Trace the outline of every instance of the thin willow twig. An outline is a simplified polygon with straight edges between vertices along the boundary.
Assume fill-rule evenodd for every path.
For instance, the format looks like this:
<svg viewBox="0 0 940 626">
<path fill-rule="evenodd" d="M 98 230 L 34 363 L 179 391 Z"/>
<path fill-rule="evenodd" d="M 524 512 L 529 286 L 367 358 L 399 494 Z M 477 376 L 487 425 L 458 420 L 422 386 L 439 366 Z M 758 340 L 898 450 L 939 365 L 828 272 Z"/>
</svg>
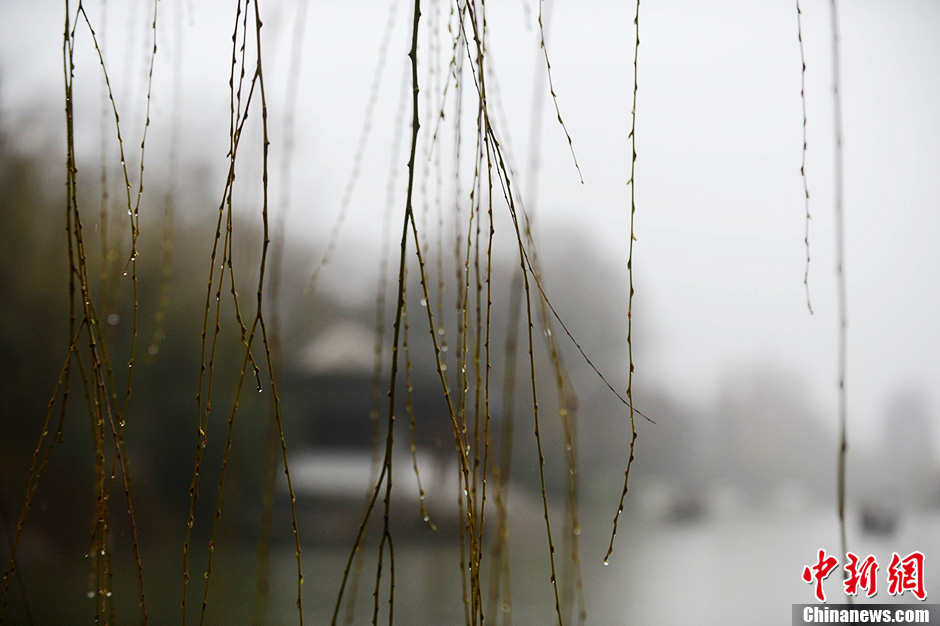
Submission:
<svg viewBox="0 0 940 626">
<path fill-rule="evenodd" d="M 801 178 L 803 183 L 805 215 L 804 239 L 806 259 L 804 274 L 804 287 L 807 307 L 811 316 L 813 312 L 811 303 L 809 285 L 810 251 L 809 230 L 811 217 L 809 204 L 810 198 L 806 173 L 807 141 L 807 112 L 805 91 L 806 77 L 806 65 L 802 32 L 802 13 L 799 0 L 796 0 L 797 18 L 797 31 L 801 62 L 801 88 L 800 92 L 802 112 L 802 154 L 800 170 Z"/>
<path fill-rule="evenodd" d="M 847 554 L 847 542 L 845 512 L 846 495 L 847 425 L 847 405 L 846 382 L 847 356 L 847 288 L 845 275 L 844 224 L 844 205 L 843 129 L 840 76 L 839 32 L 836 0 L 831 0 L 832 58 L 833 103 L 835 156 L 835 181 L 834 208 L 835 216 L 837 299 L 839 321 L 838 342 L 838 410 L 839 448 L 837 464 L 837 504 L 841 549 L 842 554 Z M 850 603 L 853 597 L 847 596 Z"/>
<path fill-rule="evenodd" d="M 295 120 L 299 91 L 298 87 L 300 74 L 308 2 L 303 0 L 297 4 L 292 41 L 292 50 L 285 99 L 286 104 L 282 123 L 284 142 L 277 224 L 272 252 L 271 297 L 273 316 L 271 331 L 271 350 L 273 354 L 273 367 L 279 373 L 281 369 L 282 344 L 280 295 L 283 272 L 283 260 L 286 241 L 286 219 L 291 207 L 290 196 L 293 167 Z M 279 448 L 279 437 L 276 420 L 268 419 L 266 437 L 260 522 L 256 551 L 255 589 L 251 622 L 252 626 L 262 626 L 264 620 L 270 586 L 269 575 L 270 538 L 273 527 L 275 481 Z M 276 411 L 272 398 L 272 414 Z"/>
<path fill-rule="evenodd" d="M 624 508 L 624 502 L 628 491 L 630 470 L 635 457 L 635 445 L 637 437 L 635 414 L 644 415 L 634 408 L 633 395 L 633 381 L 634 371 L 632 331 L 633 330 L 632 307 L 634 291 L 633 256 L 634 255 L 636 202 L 635 197 L 635 165 L 637 157 L 636 148 L 636 109 L 638 85 L 638 52 L 640 43 L 639 30 L 639 18 L 640 0 L 637 0 L 634 24 L 636 33 L 634 59 L 633 102 L 631 113 L 631 130 L 629 136 L 631 141 L 630 198 L 630 240 L 628 258 L 629 289 L 627 319 L 627 336 L 629 368 L 626 396 L 630 410 L 631 439 L 629 445 L 629 453 L 624 475 L 623 485 L 617 510 L 614 517 L 609 545 L 603 563 L 608 564 L 611 556 L 619 518 Z"/>
<path fill-rule="evenodd" d="M 571 155 L 581 183 L 585 183 L 583 177 L 575 152 L 572 138 L 562 117 L 558 101 L 557 95 L 554 88 L 548 51 L 545 40 L 545 29 L 543 25 L 543 7 L 545 0 L 539 0 L 539 13 L 538 20 L 540 43 L 540 48 L 544 54 L 546 73 L 548 80 L 549 89 L 554 105 L 558 123 L 562 128 L 568 142 Z"/>
<path fill-rule="evenodd" d="M 176 201 L 176 196 L 180 167 L 180 148 L 183 70 L 183 45 L 184 37 L 183 12 L 181 8 L 176 14 L 176 20 L 174 30 L 174 49 L 173 68 L 174 82 L 172 90 L 172 119 L 167 160 L 169 171 L 163 209 L 163 235 L 161 245 L 161 267 L 158 306 L 154 314 L 154 328 L 148 348 L 148 354 L 151 360 L 158 354 L 165 337 L 166 318 L 171 299 L 171 282 L 173 271 Z"/>
<path fill-rule="evenodd" d="M 577 397 L 568 384 L 569 377 L 552 328 L 552 311 L 541 287 L 541 271 L 533 234 L 534 214 L 527 212 L 521 197 L 518 202 L 523 220 L 524 230 L 531 260 L 532 275 L 539 282 L 540 298 L 540 318 L 545 342 L 554 373 L 559 415 L 563 433 L 567 466 L 566 481 L 568 489 L 565 519 L 566 528 L 565 543 L 569 557 L 565 562 L 565 569 L 571 568 L 570 574 L 563 577 L 562 606 L 571 607 L 577 604 L 579 622 L 583 624 L 586 618 L 586 608 L 580 562 L 579 540 L 580 526 L 578 507 L 579 478 L 577 468 L 577 448 L 576 433 Z M 530 120 L 530 139 L 526 200 L 530 205 L 534 205 L 537 197 L 540 160 L 543 98 L 539 97 L 544 88 L 545 74 L 537 71 L 533 88 L 532 113 Z M 546 33 L 551 25 L 551 3 L 543 14 L 542 33 Z M 513 290 L 521 290 L 521 283 L 516 274 L 513 281 Z"/>
<path fill-rule="evenodd" d="M 247 12 L 243 19 L 241 0 L 236 3 L 235 25 L 232 38 L 232 51 L 230 67 L 230 102 L 229 165 L 225 186 L 219 205 L 210 263 L 203 314 L 200 353 L 200 367 L 196 397 L 197 411 L 197 438 L 192 480 L 189 490 L 190 502 L 183 547 L 182 625 L 186 624 L 188 595 L 190 546 L 195 514 L 195 506 L 199 496 L 202 460 L 208 441 L 208 429 L 215 376 L 215 358 L 221 327 L 221 292 L 225 277 L 224 267 L 228 258 L 232 224 L 227 224 L 226 233 L 223 238 L 222 226 L 226 216 L 226 206 L 231 216 L 231 194 L 235 179 L 235 165 L 241 134 L 241 97 L 244 74 L 244 52 L 247 27 L 242 27 L 242 64 L 236 92 L 235 81 L 235 72 L 238 65 L 238 44 L 239 20 L 246 24 Z M 215 312 L 211 343 L 207 341 L 213 291 L 218 266 L 218 286 L 215 292 Z M 246 111 L 250 105 L 254 82 L 246 100 Z M 219 260 L 219 245 L 222 241 L 221 264 Z"/>
<path fill-rule="evenodd" d="M 309 279 L 307 289 L 308 294 L 316 291 L 322 273 L 330 261 L 337 245 L 340 234 L 348 216 L 352 198 L 358 182 L 365 153 L 371 134 L 373 116 L 377 104 L 386 61 L 388 57 L 387 51 L 391 40 L 398 0 L 392 0 L 388 7 L 386 22 L 378 53 L 368 100 L 359 137 L 351 171 L 347 179 L 343 195 L 341 199 L 337 216 L 330 231 L 326 248 Z"/>
<path fill-rule="evenodd" d="M 556 614 L 558 619 L 559 626 L 563 626 L 563 621 L 557 580 L 554 554 L 555 550 L 553 543 L 544 470 L 545 459 L 542 446 L 537 388 L 536 382 L 533 333 L 533 320 L 529 277 L 530 271 L 526 264 L 524 253 L 523 236 L 515 209 L 511 203 L 510 207 L 519 247 L 520 263 L 523 269 L 523 280 L 526 308 L 527 334 L 534 428 L 537 451 L 541 494 L 546 532 L 549 546 L 550 580 L 554 594 Z"/>
<path fill-rule="evenodd" d="M 403 322 L 405 283 L 405 273 L 409 227 L 413 222 L 413 198 L 416 154 L 420 126 L 417 54 L 418 31 L 420 16 L 420 0 L 415 0 L 413 7 L 412 42 L 408 55 L 412 70 L 412 132 L 410 154 L 408 164 L 408 181 L 399 257 L 399 280 L 395 319 L 393 329 L 391 370 L 390 375 L 385 458 L 382 468 L 373 488 L 373 492 L 359 526 L 358 532 L 346 564 L 335 604 L 331 624 L 336 625 L 353 559 L 360 547 L 368 522 L 375 507 L 381 487 L 385 483 L 385 515 L 382 538 L 379 549 L 379 561 L 376 572 L 376 599 L 382 568 L 382 557 L 386 540 L 390 543 L 389 516 L 390 497 L 392 480 L 391 475 L 392 449 L 395 412 L 396 384 L 399 365 L 399 347 Z M 389 621 L 391 624 L 394 588 L 394 578 L 390 586 L 389 609 Z M 377 603 L 373 612 L 373 623 L 377 622 Z M 418 240 L 416 236 L 415 241 L 417 248 Z"/>
<path fill-rule="evenodd" d="M 257 56 L 256 74 L 260 90 L 262 111 L 263 173 L 262 172 L 263 192 L 262 220 L 263 226 L 263 242 L 259 273 L 257 293 L 257 305 L 255 321 L 260 327 L 274 406 L 274 415 L 281 445 L 283 467 L 286 479 L 291 512 L 291 528 L 295 543 L 295 557 L 297 565 L 297 598 L 296 602 L 299 624 L 303 626 L 303 598 L 302 594 L 304 582 L 301 554 L 301 546 L 295 492 L 289 467 L 287 448 L 269 338 L 263 313 L 263 292 L 268 251 L 270 243 L 269 224 L 268 180 L 270 143 L 269 136 L 267 103 L 263 70 L 261 35 L 262 23 L 258 1 L 255 1 L 255 29 Z M 250 354 L 250 342 L 246 349 L 246 354 Z"/>
</svg>

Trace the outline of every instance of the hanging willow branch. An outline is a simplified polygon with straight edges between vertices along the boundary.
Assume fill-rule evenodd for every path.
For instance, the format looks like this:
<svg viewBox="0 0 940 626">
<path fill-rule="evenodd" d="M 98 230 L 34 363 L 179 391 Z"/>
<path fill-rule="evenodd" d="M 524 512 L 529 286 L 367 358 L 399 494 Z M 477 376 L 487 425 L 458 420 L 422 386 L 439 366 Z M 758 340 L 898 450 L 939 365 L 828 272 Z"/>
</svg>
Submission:
<svg viewBox="0 0 940 626">
<path fill-rule="evenodd" d="M 628 258 L 629 288 L 627 318 L 627 338 L 629 367 L 626 397 L 629 410 L 631 433 L 628 457 L 620 500 L 613 521 L 611 536 L 604 562 L 606 566 L 611 556 L 619 518 L 624 508 L 624 501 L 628 491 L 628 484 L 631 466 L 635 458 L 635 445 L 637 437 L 635 414 L 644 415 L 635 409 L 633 399 L 633 381 L 634 369 L 632 331 L 633 327 L 632 312 L 632 304 L 634 295 L 633 258 L 634 243 L 636 239 L 634 230 L 636 209 L 635 192 L 635 165 L 637 156 L 635 135 L 636 127 L 636 116 L 638 64 L 638 52 L 640 43 L 639 32 L 639 16 L 640 0 L 637 0 L 634 23 L 636 35 L 634 57 L 633 102 L 631 113 L 631 130 L 628 136 L 631 142 L 630 189 L 630 240 Z"/>
<path fill-rule="evenodd" d="M 837 504 L 842 554 L 847 553 L 846 523 L 845 517 L 847 437 L 846 365 L 847 357 L 847 295 L 846 290 L 844 242 L 844 207 L 842 105 L 841 101 L 838 20 L 836 0 L 830 0 L 832 39 L 834 137 L 835 147 L 835 231 L 836 271 L 838 286 L 837 300 L 839 321 L 838 343 L 839 447 L 837 466 Z"/>
<path fill-rule="evenodd" d="M 10 579 L 16 572 L 16 559 L 27 517 L 44 470 L 49 462 L 55 445 L 63 439 L 63 429 L 69 398 L 69 382 L 73 364 L 77 366 L 92 430 L 95 482 L 94 524 L 88 554 L 90 561 L 90 597 L 95 598 L 95 619 L 113 622 L 115 615 L 113 585 L 111 493 L 113 483 L 120 473 L 130 526 L 142 623 L 147 624 L 147 606 L 138 528 L 132 491 L 128 451 L 124 438 L 124 428 L 132 389 L 134 357 L 136 347 L 138 311 L 137 247 L 139 207 L 144 187 L 143 175 L 153 70 L 156 52 L 157 2 L 153 6 L 153 44 L 150 56 L 145 121 L 140 148 L 140 170 L 136 203 L 131 200 L 132 185 L 126 163 L 119 115 L 102 49 L 87 12 L 80 1 L 73 12 L 67 0 L 64 4 L 63 59 L 66 126 L 66 230 L 68 240 L 70 343 L 33 456 L 26 491 L 0 593 L 0 624 L 4 620 Z M 126 191 L 126 210 L 130 220 L 131 251 L 123 275 L 130 273 L 133 287 L 133 319 L 123 403 L 118 400 L 108 344 L 103 334 L 92 288 L 78 193 L 78 169 L 75 143 L 74 86 L 77 30 L 81 22 L 86 27 L 99 63 L 114 122 Z M 56 431 L 47 442 L 54 404 L 60 399 L 60 413 Z M 83 333 L 87 341 L 87 355 L 79 347 Z M 102 299 L 107 297 L 107 289 L 102 286 Z M 111 446 L 106 445 L 110 435 Z"/>
<path fill-rule="evenodd" d="M 801 62 L 801 88 L 800 92 L 802 109 L 802 157 L 800 171 L 804 193 L 805 221 L 804 235 L 805 253 L 804 287 L 807 307 L 810 314 L 813 314 L 809 288 L 810 250 L 809 231 L 811 217 L 809 204 L 810 196 L 807 180 L 806 171 L 807 141 L 807 114 L 805 90 L 806 68 L 802 30 L 802 13 L 799 0 L 796 0 L 797 18 L 797 30 Z"/>
<path fill-rule="evenodd" d="M 271 396 L 273 401 L 271 419 L 274 423 L 280 446 L 291 511 L 291 528 L 294 539 L 297 568 L 297 593 L 296 602 L 299 624 L 303 624 L 303 577 L 300 540 L 296 509 L 296 499 L 290 470 L 271 345 L 264 315 L 264 289 L 270 240 L 268 185 L 269 151 L 268 116 L 262 58 L 260 6 L 254 3 L 254 27 L 255 61 L 246 98 L 242 108 L 242 90 L 247 72 L 246 53 L 248 34 L 248 0 L 243 11 L 240 1 L 237 7 L 233 37 L 231 72 L 229 169 L 217 220 L 215 238 L 210 260 L 210 271 L 203 317 L 202 344 L 202 362 L 197 399 L 199 410 L 197 418 L 197 448 L 190 494 L 189 515 L 183 549 L 183 624 L 187 616 L 190 546 L 202 459 L 207 445 L 216 353 L 221 327 L 221 293 L 225 280 L 227 266 L 236 323 L 239 329 L 244 351 L 227 425 L 227 432 L 218 485 L 214 517 L 211 527 L 200 614 L 200 624 L 205 623 L 216 538 L 221 520 L 225 474 L 233 441 L 234 425 L 240 397 L 249 366 L 253 371 L 259 392 L 263 391 L 259 367 L 251 351 L 255 337 L 260 332 Z M 232 204 L 238 148 L 255 93 L 259 94 L 261 103 L 262 155 L 262 219 L 263 233 L 261 257 L 259 263 L 255 313 L 249 329 L 243 321 L 238 302 L 232 250 Z M 215 321 L 211 344 L 207 344 L 208 324 L 214 283 L 215 289 Z M 240 55 L 237 46 L 239 31 L 241 35 Z M 222 244 L 220 265 L 218 259 L 220 240 Z M 233 79 L 237 67 L 240 71 L 238 80 Z M 222 269 L 215 280 L 217 263 Z M 222 234 L 222 222 L 226 224 L 224 238 Z M 205 403 L 203 401 L 205 379 Z"/>
</svg>

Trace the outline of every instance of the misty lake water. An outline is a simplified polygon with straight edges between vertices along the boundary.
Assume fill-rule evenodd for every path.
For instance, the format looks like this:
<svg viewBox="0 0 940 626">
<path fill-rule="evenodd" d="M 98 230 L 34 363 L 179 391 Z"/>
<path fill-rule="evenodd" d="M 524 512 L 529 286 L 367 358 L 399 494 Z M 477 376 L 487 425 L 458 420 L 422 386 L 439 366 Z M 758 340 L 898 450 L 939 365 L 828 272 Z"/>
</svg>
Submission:
<svg viewBox="0 0 940 626">
<path fill-rule="evenodd" d="M 736 515 L 683 523 L 622 520 L 610 566 L 602 565 L 610 527 L 609 517 L 587 514 L 580 537 L 588 624 L 606 625 L 631 624 L 685 625 L 734 624 L 790 624 L 790 604 L 813 602 L 813 588 L 800 579 L 803 566 L 814 564 L 819 547 L 838 555 L 838 536 L 835 512 L 818 510 Z M 412 542 L 396 549 L 395 623 L 418 625 L 463 623 L 457 548 L 447 541 L 431 545 Z M 940 552 L 940 514 L 903 516 L 895 533 L 889 536 L 863 535 L 854 516 L 849 526 L 849 550 L 862 556 L 875 555 L 879 563 L 877 602 L 916 602 L 909 592 L 900 598 L 887 595 L 886 570 L 892 551 L 904 556 L 917 549 L 926 555 L 926 585 L 930 602 L 939 573 L 934 559 Z M 513 556 L 512 617 L 515 624 L 557 624 L 549 578 L 544 526 L 513 530 L 511 549 Z M 337 581 L 348 553 L 345 546 L 335 549 L 320 548 L 305 553 L 306 614 L 314 624 L 329 623 Z M 371 563 L 364 568 L 356 623 L 370 623 L 374 574 Z M 294 589 L 292 552 L 277 556 L 278 588 Z M 825 587 L 829 602 L 844 602 L 840 569 L 827 579 Z M 278 615 L 277 623 L 297 623 L 295 610 Z M 387 587 L 383 587 L 380 623 L 385 623 Z M 502 623 L 490 613 L 487 623 Z"/>
<path fill-rule="evenodd" d="M 813 587 L 800 579 L 803 566 L 814 564 L 818 548 L 838 556 L 838 534 L 835 512 L 827 509 L 713 514 L 695 521 L 673 522 L 633 514 L 622 519 L 610 565 L 602 565 L 612 521 L 608 511 L 589 507 L 582 513 L 581 552 L 588 625 L 717 625 L 790 624 L 790 604 L 813 602 Z M 396 537 L 394 623 L 409 626 L 464 624 L 458 548 L 452 537 L 435 537 L 425 532 Z M 518 517 L 511 531 L 512 607 L 487 607 L 486 624 L 503 624 L 500 611 L 510 610 L 513 625 L 556 624 L 544 529 L 538 505 Z M 916 602 L 909 592 L 898 598 L 887 595 L 887 567 L 893 551 L 903 556 L 917 550 L 926 554 L 925 581 L 928 602 L 937 602 L 940 552 L 940 512 L 901 515 L 894 534 L 880 536 L 863 534 L 857 513 L 850 516 L 848 549 L 863 558 L 872 553 L 880 564 L 876 602 Z M 49 561 L 43 566 L 22 562 L 21 567 L 29 595 L 33 622 L 39 624 L 87 622 L 94 617 L 94 602 L 87 598 L 88 560 Z M 254 598 L 255 547 L 248 541 L 235 550 L 216 550 L 206 624 L 249 624 Z M 351 541 L 310 540 L 309 534 L 303 551 L 305 624 L 329 624 Z M 181 545 L 145 550 L 145 573 L 150 624 L 179 623 L 182 582 Z M 271 588 L 266 625 L 296 624 L 296 563 L 292 544 L 282 536 L 272 546 L 270 569 Z M 363 561 L 354 624 L 371 624 L 375 565 L 375 531 Z M 115 579 L 115 593 L 122 622 L 138 622 L 133 605 L 137 586 L 129 554 L 124 554 L 120 579 Z M 189 593 L 190 623 L 197 623 L 203 592 L 202 560 L 194 555 Z M 826 580 L 825 589 L 829 602 L 845 602 L 839 569 Z M 379 624 L 387 624 L 388 558 L 382 577 Z M 16 600 L 9 606 L 8 624 L 26 623 Z M 563 552 L 560 523 L 553 527 L 557 557 Z M 204 554 L 204 544 L 194 550 Z M 566 617 L 565 624 L 579 623 Z"/>
</svg>

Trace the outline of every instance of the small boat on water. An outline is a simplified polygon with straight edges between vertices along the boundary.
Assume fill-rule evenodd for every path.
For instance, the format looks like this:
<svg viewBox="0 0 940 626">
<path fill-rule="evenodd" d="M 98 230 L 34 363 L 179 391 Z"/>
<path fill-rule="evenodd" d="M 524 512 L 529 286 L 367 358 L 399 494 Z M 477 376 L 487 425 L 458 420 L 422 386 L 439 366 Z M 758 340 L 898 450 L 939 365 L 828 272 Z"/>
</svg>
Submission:
<svg viewBox="0 0 940 626">
<path fill-rule="evenodd" d="M 899 514 L 896 508 L 872 504 L 866 504 L 861 508 L 860 515 L 860 522 L 863 533 L 876 536 L 890 536 L 894 534 L 897 528 L 899 520 Z"/>
</svg>

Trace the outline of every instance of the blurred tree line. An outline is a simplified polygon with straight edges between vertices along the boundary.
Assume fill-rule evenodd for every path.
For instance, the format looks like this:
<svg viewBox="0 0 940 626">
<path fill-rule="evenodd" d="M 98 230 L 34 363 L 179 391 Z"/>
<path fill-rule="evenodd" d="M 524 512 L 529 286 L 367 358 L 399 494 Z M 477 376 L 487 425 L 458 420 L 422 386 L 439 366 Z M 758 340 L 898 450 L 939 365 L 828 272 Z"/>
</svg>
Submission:
<svg viewBox="0 0 940 626">
<path fill-rule="evenodd" d="M 149 178 L 139 238 L 137 355 L 126 432 L 138 519 L 146 553 L 180 545 L 186 519 L 196 439 L 196 392 L 209 256 L 218 205 L 203 183 L 169 190 L 157 176 Z M 795 378 L 769 367 L 730 373 L 719 405 L 684 404 L 679 394 L 642 378 L 636 395 L 657 424 L 641 423 L 635 490 L 658 484 L 704 505 L 727 490 L 747 506 L 771 506 L 797 492 L 799 501 L 831 502 L 835 438 Z M 0 478 L 5 530 L 11 534 L 22 500 L 33 451 L 68 348 L 69 270 L 65 233 L 64 171 L 59 160 L 25 145 L 4 127 L 0 131 Z M 276 315 L 278 363 L 287 439 L 292 452 L 312 447 L 369 450 L 375 437 L 373 372 L 362 364 L 372 362 L 373 354 L 343 357 L 333 367 L 317 368 L 316 341 L 344 324 L 371 333 L 376 312 L 320 289 L 313 298 L 306 292 L 313 253 L 296 238 L 275 241 L 284 248 L 276 297 L 268 300 Z M 54 560 L 64 552 L 85 550 L 94 521 L 93 446 L 78 368 L 73 368 L 68 412 L 28 520 L 21 561 Z M 623 348 L 608 339 L 626 307 L 611 294 L 624 277 L 576 228 L 557 233 L 545 226 L 544 238 L 564 242 L 544 262 L 545 285 L 603 372 L 624 371 Z M 100 173 L 88 169 L 81 194 L 90 276 L 99 295 L 100 335 L 111 355 L 115 389 L 125 388 L 135 302 L 130 278 L 124 274 L 129 253 L 126 223 L 96 182 Z M 893 492 L 906 500 L 937 505 L 940 483 L 928 433 L 911 438 L 910 431 L 930 431 L 930 412 L 914 391 L 900 394 L 886 412 L 884 448 L 860 451 L 850 462 L 857 467 L 891 469 L 862 470 L 859 492 L 865 498 Z M 579 399 L 578 442 L 584 501 L 609 505 L 616 493 L 627 439 L 621 409 L 597 378 L 578 369 L 580 356 L 565 343 L 563 357 L 572 367 Z M 253 378 L 241 393 L 226 503 L 238 511 L 231 532 L 253 542 L 261 508 L 270 393 L 256 394 Z M 412 344 L 418 447 L 443 459 L 453 445 L 437 383 L 427 331 L 416 321 Z M 214 417 L 220 430 L 231 406 L 242 355 L 238 328 L 226 322 L 215 360 Z M 526 414 L 516 425 L 513 482 L 535 493 L 538 489 L 537 460 Z M 250 258 L 259 255 L 259 227 L 236 211 L 235 255 Z M 210 438 L 202 479 L 210 490 L 217 481 L 224 438 Z M 236 274 L 244 308 L 252 309 L 257 269 Z M 559 425 L 547 421 L 544 434 L 549 456 L 562 454 L 564 442 Z M 560 499 L 565 487 L 564 464 L 549 468 L 549 490 Z M 507 292 L 514 268 L 501 260 L 493 270 L 496 287 Z M 512 331 L 502 310 L 494 320 L 494 345 Z M 198 501 L 197 519 L 212 518 L 213 496 Z M 497 433 L 507 408 L 494 392 L 493 413 Z M 642 329 L 656 328 L 645 305 L 636 311 Z M 640 350 L 655 350 L 655 335 L 640 336 Z M 235 318 L 230 299 L 222 298 L 223 321 Z M 128 532 L 126 518 L 114 515 L 115 532 Z M 543 365 L 538 378 L 551 382 L 549 365 Z M 56 424 L 61 397 L 52 406 Z M 370 350 L 364 340 L 355 349 Z M 549 383 L 543 397 L 553 397 Z"/>
</svg>

